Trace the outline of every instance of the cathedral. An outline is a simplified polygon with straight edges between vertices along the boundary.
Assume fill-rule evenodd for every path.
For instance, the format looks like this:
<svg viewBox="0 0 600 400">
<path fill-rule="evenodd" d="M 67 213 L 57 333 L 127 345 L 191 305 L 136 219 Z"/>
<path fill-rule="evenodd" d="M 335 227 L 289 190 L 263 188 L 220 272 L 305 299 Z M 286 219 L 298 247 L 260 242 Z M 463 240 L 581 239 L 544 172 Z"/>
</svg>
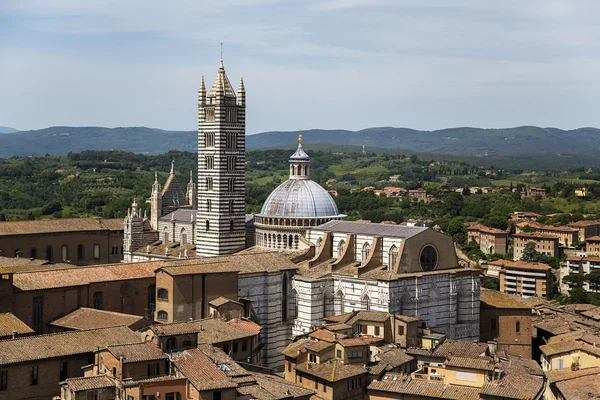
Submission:
<svg viewBox="0 0 600 400">
<path fill-rule="evenodd" d="M 195 185 L 192 172 L 185 191 L 177 179 L 174 164 L 162 190 L 156 177 L 150 197 L 151 217 L 142 216 L 135 201 L 125 219 L 124 262 L 179 259 L 186 265 L 202 264 L 204 258 L 236 254 L 236 263 L 232 268 L 238 271 L 237 296 L 251 301 L 256 321 L 262 326 L 263 358 L 269 367 L 279 369 L 282 361 L 281 352 L 289 342 L 291 336 L 305 333 L 321 325 L 325 317 L 360 310 L 384 311 L 419 317 L 430 328 L 443 333 L 452 339 L 477 339 L 479 335 L 479 270 L 459 267 L 453 242 L 450 237 L 428 228 L 345 221 L 346 216 L 340 213 L 331 195 L 310 177 L 310 156 L 304 151 L 300 135 L 297 149 L 289 158 L 289 179 L 277 187 L 268 197 L 258 215 L 245 215 L 245 142 L 246 94 L 242 78 L 236 93 L 230 83 L 221 59 L 216 79 L 207 93 L 203 77 L 198 92 L 198 171 Z M 253 257 L 258 253 L 281 253 L 291 261 L 289 268 L 245 266 L 244 257 Z"/>
</svg>

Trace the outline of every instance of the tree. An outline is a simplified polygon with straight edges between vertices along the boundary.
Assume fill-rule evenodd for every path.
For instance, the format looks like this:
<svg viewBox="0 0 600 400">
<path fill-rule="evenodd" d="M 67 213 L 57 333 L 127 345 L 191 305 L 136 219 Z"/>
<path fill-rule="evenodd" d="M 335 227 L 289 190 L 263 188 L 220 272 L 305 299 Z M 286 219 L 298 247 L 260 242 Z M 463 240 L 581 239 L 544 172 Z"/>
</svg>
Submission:
<svg viewBox="0 0 600 400">
<path fill-rule="evenodd" d="M 562 278 L 563 283 L 566 283 L 573 287 L 577 288 L 581 288 L 587 277 L 583 274 L 577 273 L 579 274 L 571 274 L 566 276 Z"/>
<path fill-rule="evenodd" d="M 600 289 L 600 270 L 595 270 L 585 275 L 585 280 L 589 282 L 590 288 L 596 292 Z"/>
<path fill-rule="evenodd" d="M 499 281 L 500 280 L 495 278 L 484 276 L 483 281 L 483 287 L 489 289 L 498 291 L 500 287 Z"/>
<path fill-rule="evenodd" d="M 465 243 L 467 239 L 467 231 L 465 226 L 461 218 L 453 218 L 450 222 L 447 229 L 446 233 L 451 236 L 456 243 L 461 244 Z"/>
<path fill-rule="evenodd" d="M 536 244 L 533 242 L 529 242 L 525 245 L 521 259 L 523 261 L 530 262 L 537 261 L 539 257 L 539 254 L 536 249 Z"/>
</svg>

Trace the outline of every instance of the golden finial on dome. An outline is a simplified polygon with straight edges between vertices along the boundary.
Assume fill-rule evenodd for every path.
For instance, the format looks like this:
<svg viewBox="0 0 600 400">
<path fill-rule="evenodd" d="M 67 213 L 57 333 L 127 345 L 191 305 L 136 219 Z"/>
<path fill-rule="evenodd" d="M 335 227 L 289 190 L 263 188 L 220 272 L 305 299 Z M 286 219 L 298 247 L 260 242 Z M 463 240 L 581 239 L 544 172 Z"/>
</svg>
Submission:
<svg viewBox="0 0 600 400">
<path fill-rule="evenodd" d="M 303 140 L 302 137 L 302 132 L 301 129 L 298 137 L 298 143 L 301 144 Z"/>
</svg>

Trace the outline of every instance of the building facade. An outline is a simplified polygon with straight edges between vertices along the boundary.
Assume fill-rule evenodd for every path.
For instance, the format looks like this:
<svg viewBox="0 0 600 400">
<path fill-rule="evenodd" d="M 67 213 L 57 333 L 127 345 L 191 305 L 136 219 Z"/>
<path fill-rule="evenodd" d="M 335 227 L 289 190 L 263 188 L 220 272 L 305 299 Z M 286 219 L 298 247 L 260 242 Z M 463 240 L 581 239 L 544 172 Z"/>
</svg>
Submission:
<svg viewBox="0 0 600 400">
<path fill-rule="evenodd" d="M 214 256 L 228 254 L 244 249 L 245 245 L 245 118 L 246 96 L 243 80 L 240 80 L 237 96 L 230 83 L 221 60 L 217 76 L 210 90 L 206 93 L 203 76 L 199 90 L 198 113 L 198 203 L 196 238 L 196 252 L 198 256 Z"/>
<path fill-rule="evenodd" d="M 492 228 L 478 224 L 468 226 L 467 230 L 468 236 L 468 241 L 475 241 L 479 246 L 482 252 L 486 254 L 506 254 L 508 250 L 508 246 L 509 232 L 503 230 Z"/>
<path fill-rule="evenodd" d="M 487 262 L 488 270 L 497 270 L 500 283 L 500 292 L 505 293 L 518 295 L 524 297 L 529 297 L 534 296 L 551 299 L 553 295 L 553 276 L 551 266 L 542 263 L 500 260 Z"/>
<path fill-rule="evenodd" d="M 554 257 L 559 257 L 560 251 L 558 236 L 535 232 L 522 232 L 513 235 L 514 260 L 521 260 L 525 249 L 528 243 L 533 243 L 537 252 L 543 254 Z"/>
</svg>

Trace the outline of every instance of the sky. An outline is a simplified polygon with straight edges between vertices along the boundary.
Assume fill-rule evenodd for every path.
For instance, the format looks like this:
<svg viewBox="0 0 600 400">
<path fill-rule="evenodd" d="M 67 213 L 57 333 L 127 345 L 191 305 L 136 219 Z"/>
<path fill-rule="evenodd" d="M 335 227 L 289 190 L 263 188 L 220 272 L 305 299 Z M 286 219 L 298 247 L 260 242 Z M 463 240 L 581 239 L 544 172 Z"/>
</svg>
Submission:
<svg viewBox="0 0 600 400">
<path fill-rule="evenodd" d="M 247 93 L 247 133 L 318 128 L 357 130 L 380 125 L 428 130 L 465 126 L 496 128 L 532 125 L 570 129 L 588 126 L 600 127 L 600 39 L 600 0 L 327 0 L 315 1 L 273 0 L 172 0 L 0 0 L 0 125 L 26 130 L 57 126 L 143 126 L 176 130 L 197 129 L 197 91 L 202 74 L 210 86 L 218 70 L 221 41 L 226 72 L 235 89 L 242 75 Z"/>
</svg>

